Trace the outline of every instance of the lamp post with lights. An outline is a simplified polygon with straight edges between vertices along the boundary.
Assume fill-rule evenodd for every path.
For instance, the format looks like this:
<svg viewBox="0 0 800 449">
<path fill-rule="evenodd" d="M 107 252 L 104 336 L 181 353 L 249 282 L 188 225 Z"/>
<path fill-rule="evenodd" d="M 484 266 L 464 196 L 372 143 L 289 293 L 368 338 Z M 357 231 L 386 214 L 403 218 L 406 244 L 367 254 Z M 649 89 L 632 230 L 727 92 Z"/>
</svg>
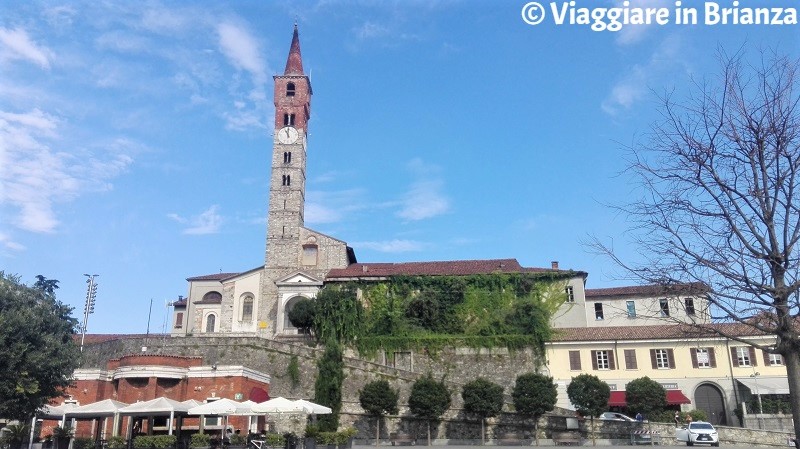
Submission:
<svg viewBox="0 0 800 449">
<path fill-rule="evenodd" d="M 94 279 L 99 275 L 95 274 L 90 275 L 88 274 L 84 274 L 87 278 L 87 290 L 83 321 L 81 328 L 81 334 L 82 334 L 80 347 L 80 351 L 83 351 L 85 337 L 87 330 L 88 319 L 90 314 L 94 312 L 94 307 L 96 298 L 97 284 Z"/>
</svg>

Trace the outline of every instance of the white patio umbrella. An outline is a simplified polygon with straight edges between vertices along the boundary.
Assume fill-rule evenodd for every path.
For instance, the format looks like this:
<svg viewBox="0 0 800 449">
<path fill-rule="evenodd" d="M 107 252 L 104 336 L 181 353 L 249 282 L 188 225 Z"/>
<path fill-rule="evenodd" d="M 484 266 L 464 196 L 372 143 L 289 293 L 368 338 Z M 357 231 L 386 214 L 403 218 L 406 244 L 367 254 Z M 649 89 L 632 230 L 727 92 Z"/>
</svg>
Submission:
<svg viewBox="0 0 800 449">
<path fill-rule="evenodd" d="M 123 408 L 118 412 L 122 415 L 139 416 L 169 416 L 168 427 L 168 434 L 173 435 L 172 424 L 176 415 L 186 415 L 191 405 L 164 397 L 160 397 L 149 401 L 135 403 Z"/>
<path fill-rule="evenodd" d="M 307 413 L 305 406 L 295 401 L 290 400 L 283 397 L 276 397 L 255 405 L 251 408 L 254 413 L 280 414 L 283 413 Z"/>
<path fill-rule="evenodd" d="M 315 415 L 328 414 L 332 414 L 332 409 L 328 407 L 309 401 L 302 399 L 294 401 L 301 404 L 306 409 L 306 413 Z"/>
<path fill-rule="evenodd" d="M 73 403 L 64 403 L 58 406 L 55 406 L 47 404 L 38 410 L 37 411 L 32 419 L 30 427 L 30 435 L 28 449 L 32 449 L 36 424 L 37 419 L 44 419 L 59 420 L 60 424 L 58 425 L 63 425 L 66 423 L 65 412 L 71 409 L 77 407 L 77 405 Z"/>
<path fill-rule="evenodd" d="M 118 435 L 119 421 L 119 411 L 123 408 L 129 405 L 129 404 L 111 399 L 107 399 L 96 402 L 71 408 L 65 411 L 64 416 L 68 418 L 95 419 L 104 418 L 103 429 L 106 425 L 105 419 L 112 417 L 112 436 Z"/>
</svg>

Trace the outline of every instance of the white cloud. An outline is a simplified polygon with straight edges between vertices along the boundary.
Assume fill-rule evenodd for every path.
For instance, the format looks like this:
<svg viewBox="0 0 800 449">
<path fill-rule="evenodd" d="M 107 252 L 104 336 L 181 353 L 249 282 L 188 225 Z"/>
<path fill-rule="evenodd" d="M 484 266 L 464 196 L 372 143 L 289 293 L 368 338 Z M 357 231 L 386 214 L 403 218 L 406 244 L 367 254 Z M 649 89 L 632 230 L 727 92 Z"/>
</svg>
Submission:
<svg viewBox="0 0 800 449">
<path fill-rule="evenodd" d="M 342 221 L 345 215 L 365 208 L 363 200 L 363 191 L 359 189 L 348 189 L 350 190 L 330 191 L 309 190 L 307 193 L 305 209 L 305 222 L 312 224 L 334 223 Z"/>
<path fill-rule="evenodd" d="M 612 87 L 609 94 L 600 106 L 608 115 L 616 115 L 621 112 L 632 108 L 645 97 L 653 80 L 666 77 L 676 69 L 685 68 L 686 64 L 681 56 L 682 43 L 678 35 L 672 35 L 661 42 L 645 64 L 635 64 L 627 69 L 624 76 Z"/>
<path fill-rule="evenodd" d="M 19 28 L 12 30 L 4 28 L 0 28 L 0 44 L 3 44 L 0 48 L 0 60 L 5 60 L 20 59 L 29 61 L 37 64 L 44 69 L 49 69 L 52 56 L 51 52 L 46 48 L 41 47 L 32 41 L 25 30 Z"/>
<path fill-rule="evenodd" d="M 369 249 L 381 252 L 392 253 L 411 252 L 423 250 L 425 246 L 422 242 L 410 240 L 402 240 L 394 239 L 396 240 L 384 241 L 378 241 L 356 242 L 351 245 L 356 248 L 362 248 Z"/>
<path fill-rule="evenodd" d="M 25 251 L 26 247 L 12 240 L 10 236 L 1 232 L 0 233 L 0 247 L 11 251 L 18 252 Z"/>
<path fill-rule="evenodd" d="M 16 227 L 30 232 L 45 233 L 55 232 L 59 224 L 55 210 L 57 204 L 67 202 L 88 191 L 102 191 L 112 188 L 109 180 L 124 171 L 133 161 L 131 157 L 123 153 L 123 146 L 116 147 L 113 143 L 101 149 L 94 150 L 82 149 L 80 157 L 65 150 L 56 150 L 51 147 L 63 144 L 57 131 L 62 120 L 38 109 L 25 113 L 0 112 L 0 168 L 0 205 L 8 206 L 13 213 L 3 219 Z"/>
<path fill-rule="evenodd" d="M 215 234 L 219 232 L 224 219 L 219 213 L 219 205 L 213 205 L 201 213 L 190 218 L 186 218 L 174 213 L 167 214 L 167 217 L 181 224 L 188 225 L 181 233 L 189 235 L 200 235 Z"/>
<path fill-rule="evenodd" d="M 385 36 L 390 34 L 390 29 L 383 25 L 374 22 L 368 21 L 353 30 L 359 39 L 371 39 Z"/>
<path fill-rule="evenodd" d="M 312 224 L 334 223 L 341 221 L 342 217 L 341 211 L 335 208 L 326 206 L 318 203 L 307 202 L 305 206 L 305 222 Z"/>
<path fill-rule="evenodd" d="M 222 52 L 228 59 L 231 64 L 235 67 L 249 72 L 257 84 L 263 83 L 266 79 L 266 66 L 259 52 L 259 46 L 256 39 L 245 30 L 230 23 L 222 23 L 217 26 L 217 30 L 219 37 L 219 45 Z"/>
<path fill-rule="evenodd" d="M 434 165 L 427 165 L 418 157 L 409 162 L 408 167 L 419 179 L 412 184 L 409 190 L 402 199 L 402 208 L 396 215 L 407 220 L 414 221 L 430 218 L 447 213 L 450 209 L 450 202 L 447 196 L 442 192 L 444 183 L 438 176 L 439 168 Z"/>
</svg>

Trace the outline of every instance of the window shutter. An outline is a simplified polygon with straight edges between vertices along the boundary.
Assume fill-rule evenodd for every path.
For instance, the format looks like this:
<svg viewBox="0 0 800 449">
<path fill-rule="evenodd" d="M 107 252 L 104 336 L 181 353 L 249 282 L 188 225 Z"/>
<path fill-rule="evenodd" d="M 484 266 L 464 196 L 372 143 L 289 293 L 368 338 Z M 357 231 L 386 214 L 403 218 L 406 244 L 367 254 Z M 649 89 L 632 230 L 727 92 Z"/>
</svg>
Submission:
<svg viewBox="0 0 800 449">
<path fill-rule="evenodd" d="M 758 366 L 755 349 L 754 347 L 750 346 L 748 349 L 752 366 Z"/>
<path fill-rule="evenodd" d="M 739 367 L 739 363 L 737 355 L 737 348 L 735 347 L 731 347 L 730 350 L 732 363 L 734 367 Z"/>
<path fill-rule="evenodd" d="M 569 356 L 570 370 L 581 370 L 580 351 L 569 351 Z"/>
<path fill-rule="evenodd" d="M 635 350 L 624 350 L 625 361 L 626 365 L 626 369 L 638 369 L 637 363 L 636 354 Z"/>
<path fill-rule="evenodd" d="M 674 351 L 673 349 L 667 349 L 668 361 L 668 365 L 670 369 L 675 369 L 676 365 L 675 366 Z"/>
<path fill-rule="evenodd" d="M 657 366 L 656 353 L 655 349 L 651 349 L 650 352 L 651 359 L 652 369 L 657 369 Z"/>
<path fill-rule="evenodd" d="M 770 353 L 766 351 L 762 351 L 763 354 L 764 366 L 770 366 L 770 361 L 769 356 L 770 358 Z"/>
<path fill-rule="evenodd" d="M 597 351 L 591 351 L 591 356 L 592 366 L 593 370 L 598 370 L 597 357 Z"/>
<path fill-rule="evenodd" d="M 709 359 L 709 363 L 711 368 L 716 368 L 716 363 L 715 352 L 714 348 L 707 348 Z"/>
<path fill-rule="evenodd" d="M 616 369 L 615 362 L 615 355 L 613 351 L 608 351 L 609 368 L 610 370 L 614 370 Z"/>
<path fill-rule="evenodd" d="M 697 354 L 697 350 L 694 348 L 690 348 L 690 354 L 693 368 L 697 368 L 699 367 L 698 363 Z"/>
</svg>

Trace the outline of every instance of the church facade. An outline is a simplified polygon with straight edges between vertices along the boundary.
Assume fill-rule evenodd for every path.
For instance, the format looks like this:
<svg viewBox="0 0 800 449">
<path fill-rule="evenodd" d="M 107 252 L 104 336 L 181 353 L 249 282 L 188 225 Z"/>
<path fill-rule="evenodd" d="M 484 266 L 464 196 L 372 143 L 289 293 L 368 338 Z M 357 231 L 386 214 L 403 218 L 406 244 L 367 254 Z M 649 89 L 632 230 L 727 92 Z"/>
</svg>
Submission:
<svg viewBox="0 0 800 449">
<path fill-rule="evenodd" d="M 286 316 L 295 303 L 304 298 L 314 298 L 319 289 L 326 284 L 353 281 L 379 282 L 394 276 L 464 276 L 495 273 L 549 273 L 563 285 L 566 300 L 551 320 L 554 327 L 590 327 L 604 324 L 602 318 L 613 316 L 614 305 L 620 302 L 599 294 L 593 303 L 587 303 L 585 284 L 588 274 L 580 271 L 560 269 L 556 261 L 546 268 L 522 267 L 516 259 L 477 260 L 395 263 L 358 263 L 354 250 L 343 241 L 305 227 L 304 220 L 308 126 L 311 116 L 312 88 L 310 78 L 304 73 L 298 30 L 295 26 L 284 73 L 274 76 L 274 96 L 275 116 L 271 164 L 265 260 L 263 265 L 239 273 L 219 273 L 188 278 L 189 286 L 188 295 L 173 303 L 174 308 L 171 335 L 178 336 L 217 333 L 233 335 L 258 335 L 269 339 L 298 333 Z M 636 298 L 641 304 L 639 310 L 663 310 L 658 307 L 659 301 L 672 301 L 676 310 L 687 300 L 679 295 L 669 299 L 659 298 L 660 292 L 653 288 L 652 295 Z M 699 312 L 705 310 L 702 296 L 692 292 L 693 303 Z M 639 313 L 635 324 L 664 324 Z M 624 305 L 632 299 L 627 297 L 619 299 Z M 604 315 L 597 312 L 605 307 Z"/>
</svg>

